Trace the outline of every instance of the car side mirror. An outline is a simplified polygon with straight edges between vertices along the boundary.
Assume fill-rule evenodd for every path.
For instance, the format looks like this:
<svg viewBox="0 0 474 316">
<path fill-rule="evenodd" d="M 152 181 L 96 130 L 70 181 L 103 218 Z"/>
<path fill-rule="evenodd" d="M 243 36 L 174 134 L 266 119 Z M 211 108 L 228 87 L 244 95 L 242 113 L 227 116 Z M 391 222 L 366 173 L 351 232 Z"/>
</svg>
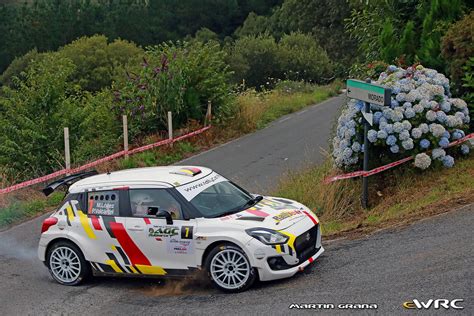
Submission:
<svg viewBox="0 0 474 316">
<path fill-rule="evenodd" d="M 156 214 L 156 217 L 159 218 L 166 218 L 166 223 L 169 225 L 173 224 L 173 222 L 171 214 L 167 211 L 163 210 L 159 210 Z"/>
<path fill-rule="evenodd" d="M 147 211 L 147 215 L 154 216 L 156 216 L 159 210 L 159 207 L 155 207 L 151 206 L 153 207 L 148 207 Z"/>
</svg>

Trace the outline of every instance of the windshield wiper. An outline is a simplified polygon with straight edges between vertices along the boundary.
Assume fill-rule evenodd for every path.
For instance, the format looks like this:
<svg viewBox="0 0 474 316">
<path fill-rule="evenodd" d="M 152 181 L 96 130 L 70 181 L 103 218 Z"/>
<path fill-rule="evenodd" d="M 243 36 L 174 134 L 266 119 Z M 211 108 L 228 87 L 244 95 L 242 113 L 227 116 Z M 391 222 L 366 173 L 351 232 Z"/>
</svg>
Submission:
<svg viewBox="0 0 474 316">
<path fill-rule="evenodd" d="M 262 200 L 264 198 L 261 196 L 256 196 L 256 197 L 251 199 L 245 203 L 242 207 L 235 208 L 229 211 L 217 215 L 214 217 L 222 217 L 234 214 L 246 209 L 256 204 Z"/>
<path fill-rule="evenodd" d="M 263 197 L 259 195 L 253 198 L 248 201 L 247 202 L 241 209 L 243 210 L 255 205 L 263 199 Z"/>
</svg>

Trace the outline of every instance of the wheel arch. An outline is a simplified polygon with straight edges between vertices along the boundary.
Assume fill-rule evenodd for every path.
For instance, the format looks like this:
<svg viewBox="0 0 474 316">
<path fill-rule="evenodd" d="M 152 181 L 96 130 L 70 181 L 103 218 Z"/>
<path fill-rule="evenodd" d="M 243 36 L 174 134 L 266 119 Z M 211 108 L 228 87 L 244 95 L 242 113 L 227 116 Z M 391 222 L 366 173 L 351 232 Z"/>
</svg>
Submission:
<svg viewBox="0 0 474 316">
<path fill-rule="evenodd" d="M 232 241 L 223 239 L 222 240 L 218 240 L 213 242 L 206 247 L 201 258 L 201 267 L 205 268 L 204 266 L 207 257 L 212 250 L 220 244 L 230 244 L 239 248 L 246 253 L 247 253 L 243 247 L 236 243 Z"/>
<path fill-rule="evenodd" d="M 47 245 L 46 244 L 45 258 L 47 261 L 47 258 L 50 248 L 55 244 L 62 241 L 63 242 L 65 242 L 70 243 L 77 247 L 81 252 L 82 255 L 85 259 L 87 262 L 84 251 L 80 245 L 76 242 L 75 241 L 65 237 L 58 237 L 49 241 Z M 46 260 L 45 263 L 46 265 Z"/>
</svg>

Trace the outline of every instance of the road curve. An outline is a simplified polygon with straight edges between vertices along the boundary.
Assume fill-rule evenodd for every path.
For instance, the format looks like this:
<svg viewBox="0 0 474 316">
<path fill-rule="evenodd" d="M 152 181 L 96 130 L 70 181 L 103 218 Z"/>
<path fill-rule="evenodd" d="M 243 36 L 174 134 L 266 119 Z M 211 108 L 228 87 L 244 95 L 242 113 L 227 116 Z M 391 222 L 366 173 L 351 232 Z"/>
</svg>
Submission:
<svg viewBox="0 0 474 316">
<path fill-rule="evenodd" d="M 157 314 L 289 314 L 288 306 L 292 303 L 377 303 L 382 314 L 399 314 L 405 312 L 401 306 L 404 301 L 412 299 L 463 298 L 465 309 L 455 314 L 468 314 L 472 307 L 473 251 L 472 228 L 474 224 L 474 205 L 426 220 L 397 231 L 385 231 L 360 240 L 335 242 L 325 245 L 326 252 L 308 272 L 287 280 L 260 284 L 245 293 L 225 295 L 205 285 L 175 281 L 161 282 L 154 280 L 97 278 L 80 287 L 66 287 L 56 284 L 36 257 L 36 248 L 43 216 L 0 233 L 0 303 L 2 315 L 45 314 Z M 320 161 L 319 149 L 326 148 L 331 125 L 344 99 L 338 97 L 286 117 L 267 128 L 185 161 L 186 164 L 198 164 L 210 166 L 253 190 L 267 191 L 287 168 L 300 168 L 306 160 Z M 339 315 L 340 310 L 329 310 Z"/>
</svg>

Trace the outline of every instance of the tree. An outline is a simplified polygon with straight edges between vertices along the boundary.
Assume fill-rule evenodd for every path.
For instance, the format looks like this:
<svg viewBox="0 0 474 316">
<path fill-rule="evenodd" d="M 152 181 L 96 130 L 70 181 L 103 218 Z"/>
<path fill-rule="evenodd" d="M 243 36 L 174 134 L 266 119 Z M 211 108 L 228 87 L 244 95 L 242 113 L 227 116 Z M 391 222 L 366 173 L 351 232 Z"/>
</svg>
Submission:
<svg viewBox="0 0 474 316">
<path fill-rule="evenodd" d="M 381 53 L 381 59 L 389 63 L 393 62 L 399 55 L 399 51 L 398 42 L 394 32 L 393 24 L 391 23 L 390 19 L 386 18 L 382 31 L 379 38 L 379 42 Z"/>
<path fill-rule="evenodd" d="M 418 43 L 415 34 L 415 23 L 412 21 L 408 21 L 403 32 L 401 37 L 399 46 L 400 52 L 403 56 L 406 64 L 412 64 L 415 62 L 416 48 L 418 47 Z"/>
</svg>

